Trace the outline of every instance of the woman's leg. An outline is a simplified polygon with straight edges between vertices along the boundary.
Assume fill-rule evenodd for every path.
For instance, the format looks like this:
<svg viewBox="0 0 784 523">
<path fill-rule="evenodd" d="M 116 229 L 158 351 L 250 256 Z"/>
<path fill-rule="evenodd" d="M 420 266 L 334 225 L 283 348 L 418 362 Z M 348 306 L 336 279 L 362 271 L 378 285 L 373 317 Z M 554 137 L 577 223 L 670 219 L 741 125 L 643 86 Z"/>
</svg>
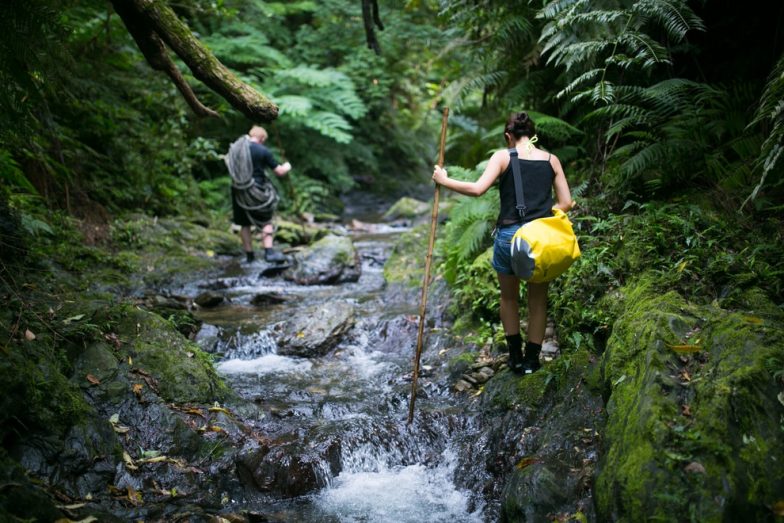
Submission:
<svg viewBox="0 0 784 523">
<path fill-rule="evenodd" d="M 514 276 L 498 273 L 499 284 L 500 288 L 500 317 L 504 330 L 506 336 L 519 334 L 520 330 L 519 303 L 520 279 Z"/>
<path fill-rule="evenodd" d="M 527 284 L 528 304 L 528 341 L 541 345 L 543 341 L 546 327 L 547 311 L 547 294 L 549 283 L 529 283 Z"/>
<path fill-rule="evenodd" d="M 527 289 L 528 299 L 528 340 L 525 345 L 525 351 L 523 357 L 523 372 L 527 374 L 532 373 L 540 368 L 539 355 L 541 351 L 542 344 L 546 327 L 547 309 L 547 297 L 548 283 L 528 283 Z"/>
<path fill-rule="evenodd" d="M 501 293 L 500 302 L 500 315 L 505 334 L 508 352 L 509 352 L 509 368 L 516 373 L 523 373 L 524 369 L 523 367 L 522 338 L 520 334 L 519 307 L 519 279 L 513 276 L 498 273 L 499 283 Z"/>
</svg>

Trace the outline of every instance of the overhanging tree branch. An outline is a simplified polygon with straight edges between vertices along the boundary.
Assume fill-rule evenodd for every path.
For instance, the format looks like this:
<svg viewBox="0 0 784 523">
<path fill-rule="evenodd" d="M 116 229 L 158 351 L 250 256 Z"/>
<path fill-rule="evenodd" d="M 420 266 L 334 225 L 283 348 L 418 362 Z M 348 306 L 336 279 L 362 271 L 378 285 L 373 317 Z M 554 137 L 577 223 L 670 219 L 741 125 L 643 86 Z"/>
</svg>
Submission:
<svg viewBox="0 0 784 523">
<path fill-rule="evenodd" d="M 215 116 L 217 113 L 201 104 L 167 53 L 164 43 L 178 55 L 189 68 L 195 77 L 225 99 L 235 108 L 254 121 L 267 122 L 276 119 L 279 110 L 270 100 L 238 78 L 211 53 L 192 33 L 189 28 L 174 12 L 164 0 L 111 0 L 115 10 L 121 18 L 136 42 L 148 62 L 154 69 L 165 71 L 174 82 L 196 114 Z"/>
<path fill-rule="evenodd" d="M 379 27 L 379 30 L 383 30 L 384 28 L 380 18 L 377 0 L 362 0 L 362 6 L 363 20 L 366 36 L 366 41 L 369 48 L 373 50 L 376 54 L 380 54 L 380 46 L 375 34 L 375 27 Z"/>
</svg>

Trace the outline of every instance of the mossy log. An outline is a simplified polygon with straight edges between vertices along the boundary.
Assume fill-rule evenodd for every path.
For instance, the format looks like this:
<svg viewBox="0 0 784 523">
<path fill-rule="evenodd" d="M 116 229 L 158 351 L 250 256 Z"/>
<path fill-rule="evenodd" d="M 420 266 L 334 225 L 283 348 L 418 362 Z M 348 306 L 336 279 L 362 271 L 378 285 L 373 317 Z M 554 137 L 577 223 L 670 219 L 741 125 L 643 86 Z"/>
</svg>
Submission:
<svg viewBox="0 0 784 523">
<path fill-rule="evenodd" d="M 187 24 L 182 21 L 164 0 L 112 0 L 113 5 L 147 60 L 154 69 L 165 71 L 172 79 L 191 107 L 197 114 L 216 116 L 216 112 L 202 105 L 198 100 L 166 52 L 163 42 L 176 53 L 190 69 L 195 77 L 225 99 L 236 109 L 255 122 L 268 122 L 277 118 L 278 112 L 277 106 L 256 90 L 242 81 L 220 62 L 208 48 L 194 36 Z"/>
</svg>

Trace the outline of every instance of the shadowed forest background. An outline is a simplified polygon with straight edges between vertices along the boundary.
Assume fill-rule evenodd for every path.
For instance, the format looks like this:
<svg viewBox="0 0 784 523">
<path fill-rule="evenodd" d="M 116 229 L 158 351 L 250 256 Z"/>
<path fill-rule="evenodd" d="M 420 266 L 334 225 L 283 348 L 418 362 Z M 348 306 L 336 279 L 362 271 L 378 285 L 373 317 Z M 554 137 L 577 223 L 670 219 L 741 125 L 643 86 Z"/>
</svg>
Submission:
<svg viewBox="0 0 784 523">
<path fill-rule="evenodd" d="M 167 268 L 165 258 L 183 245 L 177 233 L 155 229 L 158 219 L 184 220 L 212 230 L 230 230 L 230 180 L 222 158 L 230 143 L 257 122 L 269 129 L 268 147 L 295 167 L 288 177 L 274 180 L 281 196 L 280 216 L 292 225 L 328 221 L 342 215 L 346 195 L 365 194 L 385 210 L 401 196 L 430 198 L 442 107 L 450 107 L 446 162 L 451 177 L 476 180 L 493 150 L 503 146 L 502 129 L 509 112 L 527 110 L 537 125 L 540 146 L 559 155 L 578 206 L 571 214 L 584 256 L 550 288 L 550 313 L 559 329 L 563 361 L 599 363 L 601 377 L 586 378 L 606 400 L 617 387 L 631 386 L 633 372 L 620 372 L 635 356 L 608 350 L 632 323 L 659 309 L 723 319 L 737 313 L 742 327 L 722 328 L 722 340 L 761 336 L 735 365 L 749 371 L 706 395 L 727 393 L 732 415 L 708 414 L 698 436 L 658 435 L 677 446 L 658 458 L 661 468 L 679 474 L 704 451 L 738 477 L 728 507 L 694 515 L 720 479 L 709 477 L 682 499 L 627 501 L 639 463 L 609 462 L 601 469 L 624 485 L 623 489 L 597 478 L 597 506 L 598 520 L 639 521 L 638 516 L 657 515 L 696 520 L 728 520 L 750 511 L 763 521 L 784 518 L 784 472 L 770 472 L 768 459 L 783 459 L 784 381 L 784 277 L 782 212 L 784 208 L 784 5 L 774 2 L 623 0 L 582 1 L 379 0 L 377 24 L 362 17 L 372 2 L 345 0 L 272 2 L 257 0 L 148 2 L 166 6 L 235 76 L 277 106 L 277 119 L 255 122 L 205 82 L 167 45 L 164 51 L 197 101 L 216 116 L 198 116 L 167 73 L 152 67 L 110 1 L 31 0 L 0 5 L 0 396 L 2 485 L 18 485 L 25 474 L 12 449 L 32 433 L 58 438 L 89 413 L 78 387 L 69 380 L 74 351 L 110 334 L 120 320 L 113 314 L 85 323 L 82 315 L 133 302 L 145 290 L 175 279 L 180 266 Z M 448 196 L 447 220 L 439 232 L 435 268 L 453 292 L 456 330 L 478 347 L 499 341 L 497 285 L 487 259 L 499 200 L 494 190 L 477 199 Z M 422 257 L 389 269 L 389 280 L 421 278 Z M 605 457 L 616 451 L 623 429 L 609 418 Z M 25 520 L 6 495 L 0 515 Z M 700 340 L 665 339 L 670 347 L 701 347 Z M 152 248 L 161 250 L 155 271 L 141 251 Z M 742 465 L 726 465 L 739 448 L 750 454 Z M 239 239 L 225 249 L 224 255 L 241 255 Z M 705 375 L 705 382 L 720 383 L 721 373 Z M 542 388 L 564 385 L 556 377 Z M 748 438 L 761 443 L 753 453 Z"/>
</svg>

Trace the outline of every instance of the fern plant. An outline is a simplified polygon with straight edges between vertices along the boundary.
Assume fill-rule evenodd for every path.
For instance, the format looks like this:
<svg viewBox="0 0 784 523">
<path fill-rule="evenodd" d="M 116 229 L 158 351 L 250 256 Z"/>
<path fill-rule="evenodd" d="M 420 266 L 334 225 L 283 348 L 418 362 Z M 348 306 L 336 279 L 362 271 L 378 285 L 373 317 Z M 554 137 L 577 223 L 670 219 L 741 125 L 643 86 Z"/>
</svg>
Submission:
<svg viewBox="0 0 784 523">
<path fill-rule="evenodd" d="M 704 29 L 703 23 L 684 0 L 649 0 L 601 2 L 591 2 L 587 0 L 555 0 L 544 7 L 537 16 L 547 21 L 539 39 L 548 64 L 564 67 L 572 79 L 556 96 L 560 98 L 567 97 L 573 102 L 587 99 L 594 103 L 613 103 L 616 98 L 616 88 L 626 72 L 649 72 L 655 65 L 671 63 L 670 49 L 651 35 L 655 31 L 663 31 L 663 36 L 670 45 L 684 41 L 687 31 Z"/>
<path fill-rule="evenodd" d="M 499 211 L 499 203 L 497 189 L 492 189 L 480 197 L 467 197 L 459 196 L 449 211 L 449 220 L 445 228 L 443 240 L 440 246 L 444 258 L 443 273 L 448 282 L 454 284 L 459 273 L 472 263 L 476 257 L 492 244 L 491 232 Z M 472 170 L 452 166 L 448 168 L 451 177 L 459 180 L 477 179 L 481 165 Z"/>
<path fill-rule="evenodd" d="M 784 160 L 783 156 L 784 152 L 784 55 L 782 55 L 770 75 L 769 80 L 762 95 L 755 117 L 749 125 L 751 127 L 761 127 L 768 132 L 761 149 L 761 153 L 756 163 L 756 167 L 761 170 L 758 181 L 748 198 L 744 201 L 743 205 L 755 200 L 766 182 L 769 175 L 774 174 L 774 179 L 769 184 L 776 188 L 780 188 L 784 179 L 782 175 Z"/>
</svg>

